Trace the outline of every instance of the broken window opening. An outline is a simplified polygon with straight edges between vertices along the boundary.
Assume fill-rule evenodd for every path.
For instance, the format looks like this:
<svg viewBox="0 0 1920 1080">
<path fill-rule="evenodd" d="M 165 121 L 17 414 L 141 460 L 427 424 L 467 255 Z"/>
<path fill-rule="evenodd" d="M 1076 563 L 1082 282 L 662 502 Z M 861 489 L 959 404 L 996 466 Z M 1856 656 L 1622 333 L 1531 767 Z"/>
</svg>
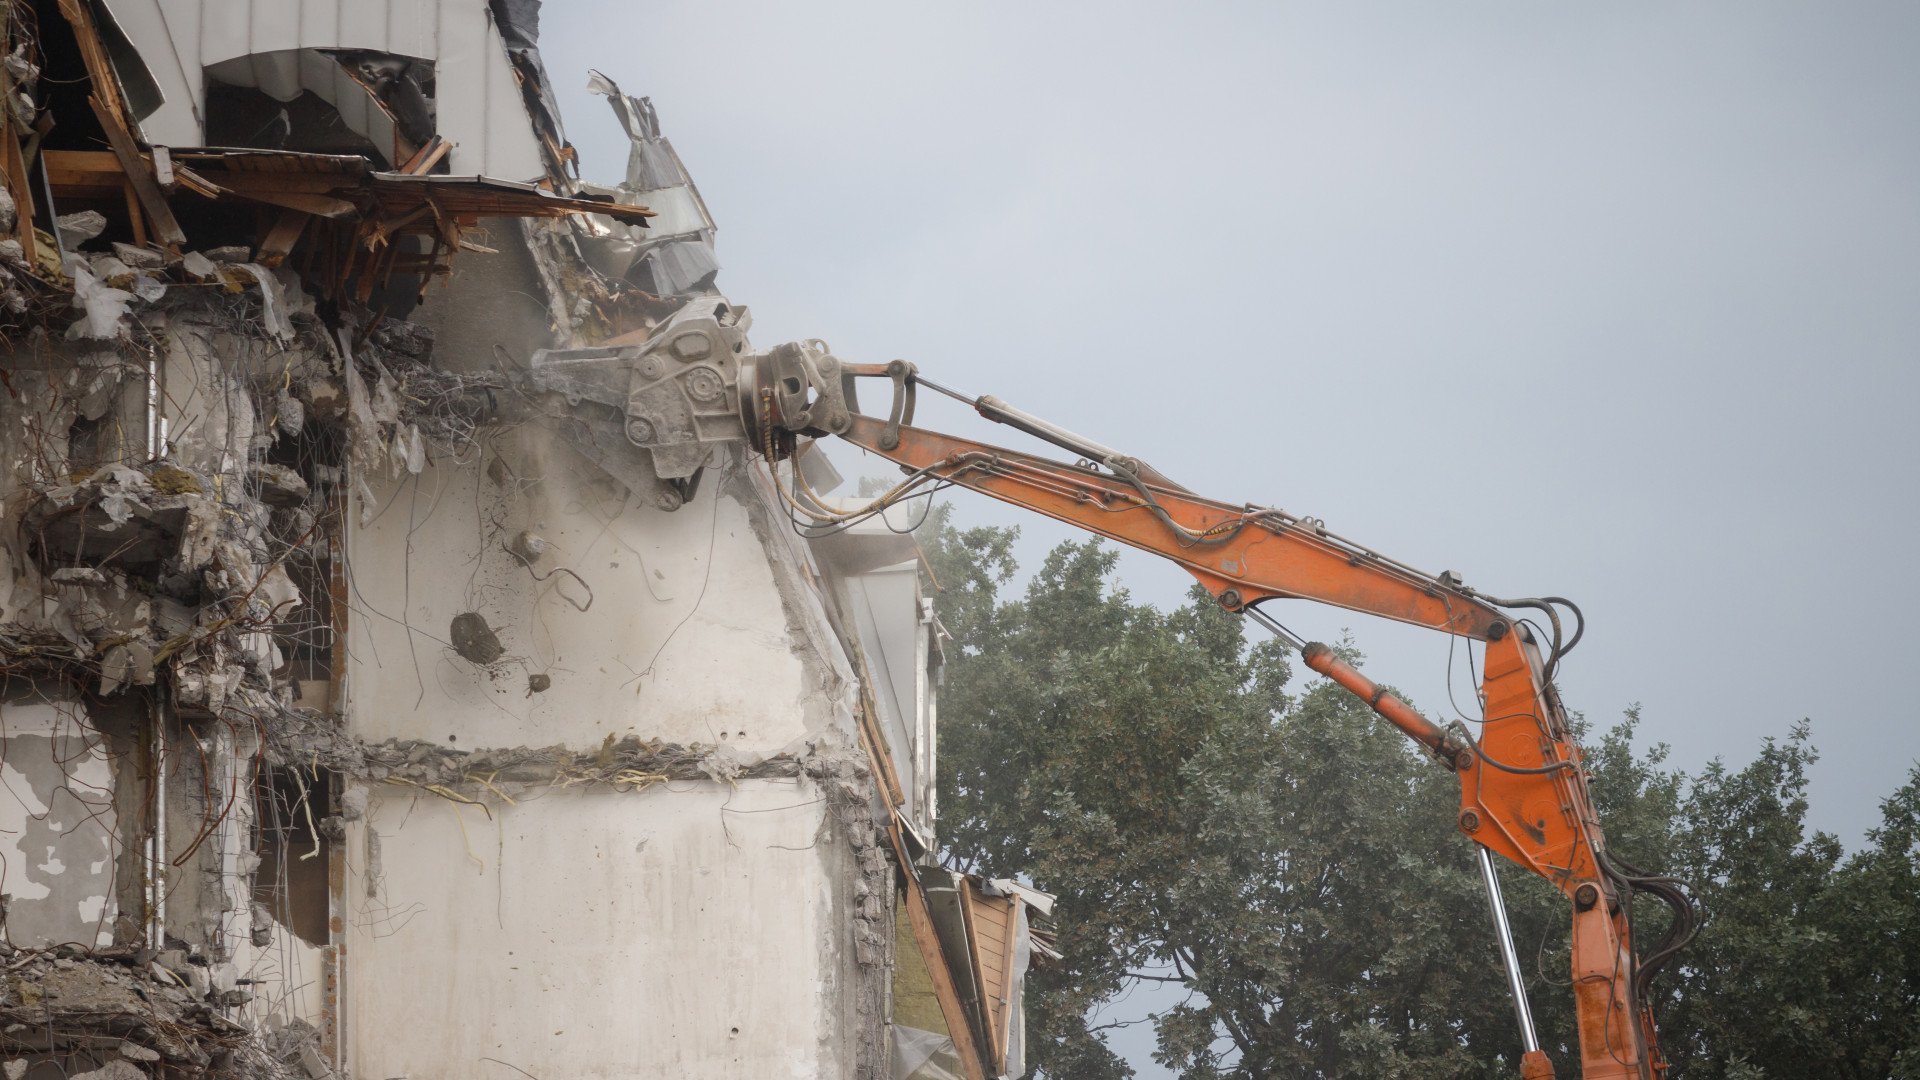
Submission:
<svg viewBox="0 0 1920 1080">
<path fill-rule="evenodd" d="M 436 118 L 434 63 L 426 59 L 366 51 L 299 49 L 250 54 L 207 67 L 205 137 L 207 145 L 364 156 L 386 171 L 404 167 L 435 138 Z M 416 171 L 445 171 L 445 155 Z"/>
<path fill-rule="evenodd" d="M 256 782 L 256 853 L 261 861 L 253 883 L 253 901 L 265 907 L 276 922 L 310 945 L 328 945 L 330 916 L 329 865 L 334 853 L 325 831 L 339 785 L 339 775 L 331 770 L 300 767 L 270 767 L 262 770 Z"/>
<path fill-rule="evenodd" d="M 67 457 L 71 471 L 91 470 L 111 459 L 102 456 L 102 438 L 108 433 L 101 420 L 78 415 L 69 426 L 67 434 Z"/>
<path fill-rule="evenodd" d="M 134 226 L 124 193 L 119 190 L 88 198 L 63 197 L 56 203 L 50 198 L 46 170 L 46 151 L 101 151 L 108 143 L 105 131 L 89 104 L 96 91 L 75 31 L 62 12 L 59 0 L 32 0 L 13 6 L 8 47 L 26 46 L 29 62 L 37 62 L 41 71 L 34 85 L 34 104 L 40 108 L 43 131 L 31 157 L 23 156 L 22 167 L 28 190 L 23 198 L 16 195 L 16 205 L 32 208 L 31 226 L 45 234 L 40 243 L 55 239 L 63 250 L 109 251 L 111 240 L 130 240 Z M 60 237 L 55 218 L 87 210 L 98 211 L 106 220 L 106 228 L 95 238 Z"/>
<path fill-rule="evenodd" d="M 91 111 L 88 99 L 96 93 L 75 32 L 61 11 L 60 0 L 31 0 L 30 4 L 15 7 L 15 19 L 30 9 L 32 28 L 24 32 L 38 47 L 42 70 L 37 86 L 39 93 L 36 103 L 59 118 L 42 142 L 41 149 L 95 151 L 107 146 L 104 129 Z M 23 33 L 16 29 L 16 39 Z"/>
<path fill-rule="evenodd" d="M 267 469 L 257 471 L 259 490 L 255 494 L 272 509 L 272 534 L 285 553 L 280 563 L 299 592 L 302 602 L 275 614 L 271 629 L 284 660 L 276 676 L 289 685 L 299 706 L 331 712 L 336 642 L 333 584 L 340 553 L 342 513 L 341 483 L 348 436 L 338 425 L 307 419 L 295 434 L 276 439 L 264 453 Z M 285 480 L 272 479 L 280 469 L 291 475 Z"/>
<path fill-rule="evenodd" d="M 346 124 L 335 107 L 310 90 L 303 90 L 291 100 L 281 101 L 259 89 L 210 81 L 207 89 L 205 138 L 210 146 L 282 150 L 312 153 L 366 156 L 383 168 L 391 167 L 386 154 L 369 139 Z"/>
</svg>

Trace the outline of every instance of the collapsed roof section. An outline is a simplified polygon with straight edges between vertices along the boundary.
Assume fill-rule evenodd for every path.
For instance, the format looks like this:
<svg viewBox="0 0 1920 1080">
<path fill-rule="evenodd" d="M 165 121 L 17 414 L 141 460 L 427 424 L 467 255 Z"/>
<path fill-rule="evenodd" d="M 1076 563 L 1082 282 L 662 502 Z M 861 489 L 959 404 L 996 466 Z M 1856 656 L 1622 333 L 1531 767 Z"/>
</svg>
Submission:
<svg viewBox="0 0 1920 1080">
<path fill-rule="evenodd" d="M 583 190 L 600 196 L 649 206 L 657 215 L 642 228 L 606 214 L 589 218 L 579 227 L 587 237 L 582 250 L 601 272 L 631 282 L 655 296 L 685 296 L 711 287 L 720 265 L 712 249 L 716 226 L 694 182 L 669 141 L 662 135 L 657 114 L 648 98 L 626 95 L 611 79 L 597 71 L 591 72 L 588 89 L 607 98 L 631 143 L 625 179 L 615 188 L 581 184 Z"/>
<path fill-rule="evenodd" d="M 223 123 L 218 114 L 223 88 L 251 89 L 279 104 L 282 121 L 308 93 L 333 106 L 344 121 L 397 165 L 436 133 L 453 145 L 449 171 L 529 181 L 550 177 L 561 159 L 572 160 L 544 87 L 544 72 L 531 43 L 538 6 L 521 0 L 303 0 L 281 3 L 237 3 L 230 0 L 108 0 L 99 8 L 138 49 L 143 71 L 121 78 L 150 89 L 132 119 L 136 132 L 152 143 L 173 146 L 208 146 Z M 547 105 L 538 128 L 527 112 L 525 90 Z M 291 138 L 294 126 L 284 122 L 261 131 L 262 138 Z"/>
<path fill-rule="evenodd" d="M 644 237 L 652 212 L 621 189 L 582 191 L 569 175 L 572 162 L 531 36 L 537 4 L 388 0 L 372 12 L 322 0 L 230 10 L 213 0 L 16 0 L 6 5 L 6 72 L 0 78 L 0 176 L 11 206 L 0 206 L 0 230 L 15 243 L 0 248 L 11 285 L 0 305 L 23 317 L 33 296 L 79 288 L 91 257 L 117 242 L 160 256 L 155 280 L 179 279 L 188 248 L 245 248 L 245 262 L 295 268 L 308 292 L 325 301 L 403 315 L 462 249 L 484 248 L 468 236 L 486 218 L 594 218 L 582 233 Z M 595 290 L 614 300 L 641 291 L 616 278 Z"/>
</svg>

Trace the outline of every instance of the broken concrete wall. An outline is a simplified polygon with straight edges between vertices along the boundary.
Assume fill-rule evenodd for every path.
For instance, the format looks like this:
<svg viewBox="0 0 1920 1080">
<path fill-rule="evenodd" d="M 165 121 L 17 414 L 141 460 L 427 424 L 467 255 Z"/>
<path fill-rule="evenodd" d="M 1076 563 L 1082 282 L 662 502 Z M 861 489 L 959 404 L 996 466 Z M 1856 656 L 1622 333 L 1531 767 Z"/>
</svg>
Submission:
<svg viewBox="0 0 1920 1080">
<path fill-rule="evenodd" d="M 891 775 L 840 595 L 790 529 L 764 464 L 737 434 L 682 447 L 668 470 L 644 441 L 582 442 L 591 406 L 529 380 L 537 351 L 646 340 L 696 306 L 745 351 L 748 318 L 713 292 L 710 218 L 676 238 L 708 253 L 667 276 L 633 274 L 634 252 L 658 253 L 634 186 L 580 190 L 539 72 L 525 3 L 387 3 L 385 22 L 345 18 L 337 3 L 251 11 L 244 41 L 224 7 L 192 0 L 105 0 L 9 21 L 11 91 L 0 121 L 0 463 L 0 892 L 11 896 L 0 953 L 0 1062 L 58 1074 L 451 1078 L 522 1068 L 544 1076 L 886 1076 L 887 985 L 899 844 L 876 770 Z M 323 97 L 343 117 L 360 75 L 386 112 L 393 151 L 304 143 L 319 131 L 247 152 L 168 150 L 156 141 L 199 142 L 214 86 Z M 429 141 L 396 173 L 408 121 L 394 106 L 430 60 L 436 140 L 468 124 L 456 147 Z M 673 167 L 644 188 L 698 197 L 649 113 L 635 150 Z M 459 86 L 518 76 L 510 111 Z M 544 188 L 445 175 L 448 168 L 543 178 Z"/>
<path fill-rule="evenodd" d="M 795 779 L 663 783 L 639 792 L 536 791 L 487 811 L 424 793 L 387 789 L 375 797 L 357 841 L 349 998 L 358 1075 L 486 1076 L 490 1058 L 543 1075 L 595 1078 L 773 1075 L 822 1078 L 851 1076 L 858 1030 L 843 1013 L 853 947 L 844 894 L 858 878 L 857 855 L 817 782 Z M 466 993 L 428 992 L 429 986 L 461 986 Z"/>
<path fill-rule="evenodd" d="M 358 742 L 435 745 L 430 761 L 472 761 L 453 774 L 399 772 L 371 784 L 365 820 L 350 831 L 347 1007 L 355 1069 L 421 1077 L 474 1075 L 488 1057 L 580 1076 L 643 1077 L 767 1072 L 806 1076 L 880 1075 L 886 944 L 891 938 L 891 868 L 879 850 L 853 721 L 857 683 L 806 573 L 739 455 L 715 463 L 690 501 L 669 512 L 581 457 L 562 438 L 566 418 L 535 411 L 531 419 L 487 428 L 471 453 L 377 480 L 353 515 L 347 558 L 352 606 L 345 719 Z M 521 1004 L 496 1011 L 409 990 L 425 971 L 438 984 L 488 987 L 486 1000 Z M 625 745 L 673 747 L 679 765 L 606 765 Z M 488 310 L 460 319 L 467 283 L 456 277 L 441 309 L 470 338 Z M 441 343 L 446 366 L 488 362 L 494 350 Z M 522 766 L 525 745 L 547 746 L 533 781 Z"/>
<path fill-rule="evenodd" d="M 355 599 L 348 723 L 364 739 L 408 738 L 481 748 L 551 741 L 585 749 L 624 735 L 712 746 L 743 757 L 776 753 L 834 728 L 850 739 L 851 672 L 820 637 L 822 618 L 804 609 L 795 568 L 770 562 L 751 488 L 726 474 L 673 514 L 639 502 L 544 430 L 530 426 L 500 437 L 474 463 L 430 466 L 416 477 L 377 486 L 368 524 L 349 540 L 350 578 Z M 465 616 L 485 637 L 463 642 L 453 620 Z"/>
</svg>

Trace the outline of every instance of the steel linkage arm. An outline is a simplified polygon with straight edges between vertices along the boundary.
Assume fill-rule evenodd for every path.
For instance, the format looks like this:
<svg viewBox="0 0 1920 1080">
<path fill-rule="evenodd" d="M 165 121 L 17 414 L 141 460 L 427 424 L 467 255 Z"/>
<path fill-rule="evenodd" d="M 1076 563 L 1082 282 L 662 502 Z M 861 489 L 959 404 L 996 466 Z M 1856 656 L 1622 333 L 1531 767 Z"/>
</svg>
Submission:
<svg viewBox="0 0 1920 1080">
<path fill-rule="evenodd" d="M 887 422 L 855 413 L 840 436 L 925 478 L 965 487 L 1179 563 L 1226 609 L 1252 614 L 1264 600 L 1308 599 L 1456 634 L 1484 643 L 1483 723 L 1477 739 L 1460 724 L 1445 729 L 1370 681 L 1325 645 L 1294 640 L 1309 667 L 1358 695 L 1457 774 L 1461 787 L 1460 830 L 1477 843 L 1553 883 L 1573 908 L 1572 958 L 1582 1077 L 1657 1080 L 1666 1073 L 1649 1012 L 1640 1006 L 1646 976 L 1632 951 L 1629 896 L 1662 880 L 1623 871 L 1609 859 L 1584 770 L 1534 633 L 1494 600 L 1465 587 L 1450 575 L 1429 576 L 1329 533 L 1317 521 L 1262 507 L 1229 504 L 1194 495 L 1139 464 L 989 399 L 976 401 L 982 415 L 1008 422 L 989 408 L 1012 414 L 1024 430 L 1095 458 L 1072 465 L 902 424 L 898 408 Z M 1529 1045 L 1521 1073 L 1528 1078 L 1552 1076 L 1552 1064 Z M 1692 917 L 1676 907 L 1676 930 Z"/>
</svg>

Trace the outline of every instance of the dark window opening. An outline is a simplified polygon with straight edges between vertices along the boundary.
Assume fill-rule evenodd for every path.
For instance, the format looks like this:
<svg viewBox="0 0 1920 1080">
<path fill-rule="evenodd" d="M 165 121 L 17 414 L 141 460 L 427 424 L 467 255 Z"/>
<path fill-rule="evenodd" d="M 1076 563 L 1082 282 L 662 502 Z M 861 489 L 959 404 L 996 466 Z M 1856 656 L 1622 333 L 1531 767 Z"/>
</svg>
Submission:
<svg viewBox="0 0 1920 1080">
<path fill-rule="evenodd" d="M 205 71 L 205 140 L 208 145 L 366 157 L 382 170 L 403 166 L 434 139 L 437 122 L 435 67 L 431 61 L 392 54 L 345 50 L 293 49 L 250 54 L 209 66 Z M 434 167 L 443 172 L 447 163 L 443 156 Z"/>
<path fill-rule="evenodd" d="M 68 429 L 68 464 L 71 472 L 91 471 L 108 460 L 103 453 L 102 440 L 108 434 L 104 422 L 78 415 Z"/>
<path fill-rule="evenodd" d="M 253 887 L 253 901 L 266 907 L 276 921 L 308 944 L 325 947 L 329 940 L 329 863 L 334 856 L 332 846 L 321 833 L 321 822 L 333 812 L 336 773 L 322 769 L 270 767 L 262 770 L 256 785 L 256 851 L 260 860 Z"/>
<path fill-rule="evenodd" d="M 388 152 L 347 125 L 336 108 L 309 89 L 284 103 L 256 88 L 209 82 L 207 87 L 205 139 L 209 146 L 282 150 L 322 154 L 365 156 L 382 169 L 391 168 Z"/>
<path fill-rule="evenodd" d="M 334 586 L 341 540 L 343 463 L 346 450 L 345 432 L 337 425 L 309 419 L 296 434 L 279 438 L 266 450 L 265 462 L 291 470 L 305 482 L 310 495 L 301 507 L 276 509 L 272 519 L 273 540 L 285 554 L 281 564 L 300 593 L 303 602 L 274 616 L 273 634 L 284 659 L 280 676 L 293 685 L 299 706 L 329 711 L 328 686 L 334 677 L 336 641 Z"/>
</svg>

